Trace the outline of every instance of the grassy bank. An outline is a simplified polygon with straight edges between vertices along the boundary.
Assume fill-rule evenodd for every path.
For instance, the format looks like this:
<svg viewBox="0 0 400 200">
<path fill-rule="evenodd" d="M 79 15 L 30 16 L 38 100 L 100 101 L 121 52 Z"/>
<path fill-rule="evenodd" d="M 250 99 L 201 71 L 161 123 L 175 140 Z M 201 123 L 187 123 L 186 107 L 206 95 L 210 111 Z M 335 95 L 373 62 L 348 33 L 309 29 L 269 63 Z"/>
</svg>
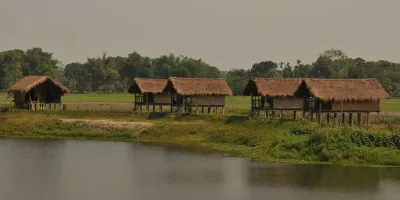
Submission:
<svg viewBox="0 0 400 200">
<path fill-rule="evenodd" d="M 246 157 L 260 161 L 354 164 L 361 165 L 387 165 L 396 166 L 400 165 L 400 130 L 398 124 L 389 124 L 367 129 L 363 128 L 352 128 L 348 127 L 340 128 L 319 125 L 303 122 L 281 121 L 274 120 L 266 122 L 261 120 L 251 120 L 241 117 L 231 117 L 227 118 L 214 116 L 175 116 L 155 114 L 138 114 L 133 116 L 128 112 L 89 112 L 85 111 L 55 112 L 39 112 L 20 111 L 9 113 L 0 113 L 0 137 L 36 138 L 81 139 L 108 140 L 139 142 L 173 143 L 191 147 L 204 148 L 232 153 L 238 156 Z M 142 130 L 131 130 L 111 127 L 90 127 L 77 123 L 63 123 L 60 119 L 103 119 L 115 121 L 145 122 L 153 124 L 149 128 Z"/>
</svg>

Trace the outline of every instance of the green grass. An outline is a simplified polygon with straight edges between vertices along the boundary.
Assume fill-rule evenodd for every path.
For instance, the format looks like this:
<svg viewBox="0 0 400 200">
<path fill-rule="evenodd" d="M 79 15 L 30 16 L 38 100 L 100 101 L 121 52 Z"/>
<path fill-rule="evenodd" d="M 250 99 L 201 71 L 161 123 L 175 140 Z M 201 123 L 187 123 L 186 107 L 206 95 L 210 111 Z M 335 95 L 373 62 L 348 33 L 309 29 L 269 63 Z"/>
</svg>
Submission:
<svg viewBox="0 0 400 200">
<path fill-rule="evenodd" d="M 90 103 L 88 102 L 99 103 L 133 103 L 133 95 L 125 93 L 123 94 L 104 94 L 90 93 L 88 94 L 68 94 L 63 97 L 63 102 L 83 102 Z M 226 105 L 228 113 L 239 114 L 243 113 L 247 113 L 250 105 L 250 97 L 236 96 L 232 97 L 226 97 Z M 391 99 L 385 99 L 381 101 L 381 105 L 382 111 L 387 112 L 400 112 L 400 98 L 395 98 Z M 12 101 L 6 98 L 7 97 L 5 93 L 0 93 L 0 102 Z"/>
<path fill-rule="evenodd" d="M 200 148 L 232 153 L 237 156 L 246 157 L 259 161 L 264 161 L 318 163 L 327 163 L 365 165 L 400 166 L 400 129 L 391 130 L 380 127 L 376 127 L 368 129 L 347 127 L 339 128 L 319 125 L 307 122 L 300 122 L 271 120 L 267 121 L 259 120 L 233 119 L 217 116 L 197 116 L 183 115 L 174 117 L 169 115 L 157 118 L 153 118 L 146 114 L 133 115 L 128 112 L 65 111 L 41 112 L 17 111 L 3 113 L 0 125 L 0 137 L 34 138 L 76 139 L 109 140 L 135 142 L 144 142 L 176 144 L 189 147 Z M 77 123 L 67 124 L 63 123 L 59 120 L 64 118 L 107 119 L 126 121 L 147 122 L 153 123 L 153 126 L 143 131 L 120 129 L 111 129 L 93 126 L 86 127 Z"/>
</svg>

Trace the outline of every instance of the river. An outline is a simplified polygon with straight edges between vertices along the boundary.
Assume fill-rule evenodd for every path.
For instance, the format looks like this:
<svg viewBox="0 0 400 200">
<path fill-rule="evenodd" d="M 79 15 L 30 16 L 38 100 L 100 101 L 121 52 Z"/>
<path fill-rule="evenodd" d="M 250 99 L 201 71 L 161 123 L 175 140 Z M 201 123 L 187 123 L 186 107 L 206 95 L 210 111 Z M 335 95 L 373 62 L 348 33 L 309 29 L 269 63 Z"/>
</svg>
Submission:
<svg viewBox="0 0 400 200">
<path fill-rule="evenodd" d="M 350 167 L 334 165 L 274 164 L 257 163 L 241 158 L 227 157 L 220 153 L 200 152 L 181 148 L 119 142 L 56 140 L 26 140 L 0 139 L 0 200 L 70 200 L 74 199 L 111 200 L 188 200 L 227 200 L 290 199 L 331 200 L 335 199 L 370 200 L 396 199 L 400 198 L 400 169 L 390 168 Z"/>
</svg>

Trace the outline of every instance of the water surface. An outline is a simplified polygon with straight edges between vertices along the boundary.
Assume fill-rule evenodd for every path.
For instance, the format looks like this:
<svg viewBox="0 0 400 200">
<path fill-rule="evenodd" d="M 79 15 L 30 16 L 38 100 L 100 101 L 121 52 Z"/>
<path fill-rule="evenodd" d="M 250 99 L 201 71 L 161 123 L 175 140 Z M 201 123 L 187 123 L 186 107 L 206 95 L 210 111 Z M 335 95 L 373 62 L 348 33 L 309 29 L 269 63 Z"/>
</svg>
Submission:
<svg viewBox="0 0 400 200">
<path fill-rule="evenodd" d="M 43 140 L 24 140 L 0 139 L 0 200 L 70 200 L 74 199 L 113 200 L 130 200 L 134 199 L 167 200 L 204 200 L 208 199 L 229 200 L 282 199 L 308 199 L 315 200 L 350 199 L 354 200 L 385 199 L 400 199 L 400 169 L 389 168 L 348 167 L 333 165 L 260 164 L 241 158 L 224 157 L 221 153 L 199 153 L 180 148 L 118 142 Z"/>
</svg>

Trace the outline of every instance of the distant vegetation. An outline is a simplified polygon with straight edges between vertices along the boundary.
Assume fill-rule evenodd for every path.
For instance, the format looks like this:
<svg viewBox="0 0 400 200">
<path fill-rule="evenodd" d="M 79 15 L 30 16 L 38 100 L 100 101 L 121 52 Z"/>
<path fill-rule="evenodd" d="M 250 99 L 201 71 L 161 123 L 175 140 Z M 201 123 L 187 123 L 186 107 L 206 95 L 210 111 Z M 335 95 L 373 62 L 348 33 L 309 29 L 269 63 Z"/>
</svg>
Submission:
<svg viewBox="0 0 400 200">
<path fill-rule="evenodd" d="M 112 57 L 104 54 L 100 57 L 90 58 L 84 63 L 69 63 L 64 65 L 49 52 L 45 52 L 40 48 L 33 48 L 26 51 L 16 49 L 0 52 L 0 90 L 4 90 L 23 76 L 32 75 L 47 75 L 58 79 L 75 93 L 96 92 L 110 93 L 115 92 L 125 92 L 133 77 L 156 78 L 167 78 L 172 76 L 183 77 L 202 77 L 211 78 L 222 77 L 226 79 L 235 95 L 241 95 L 248 80 L 251 77 L 292 78 L 298 77 L 331 78 L 377 78 L 386 90 L 394 97 L 400 97 L 400 64 L 382 60 L 376 61 L 367 61 L 361 58 L 350 58 L 340 50 L 330 49 L 320 54 L 316 61 L 310 64 L 303 63 L 299 60 L 294 64 L 283 62 L 276 62 L 268 60 L 256 63 L 251 66 L 242 66 L 250 69 L 232 69 L 228 71 L 221 71 L 216 67 L 209 64 L 202 60 L 171 54 L 153 58 L 143 56 L 136 52 L 123 56 Z"/>
</svg>

